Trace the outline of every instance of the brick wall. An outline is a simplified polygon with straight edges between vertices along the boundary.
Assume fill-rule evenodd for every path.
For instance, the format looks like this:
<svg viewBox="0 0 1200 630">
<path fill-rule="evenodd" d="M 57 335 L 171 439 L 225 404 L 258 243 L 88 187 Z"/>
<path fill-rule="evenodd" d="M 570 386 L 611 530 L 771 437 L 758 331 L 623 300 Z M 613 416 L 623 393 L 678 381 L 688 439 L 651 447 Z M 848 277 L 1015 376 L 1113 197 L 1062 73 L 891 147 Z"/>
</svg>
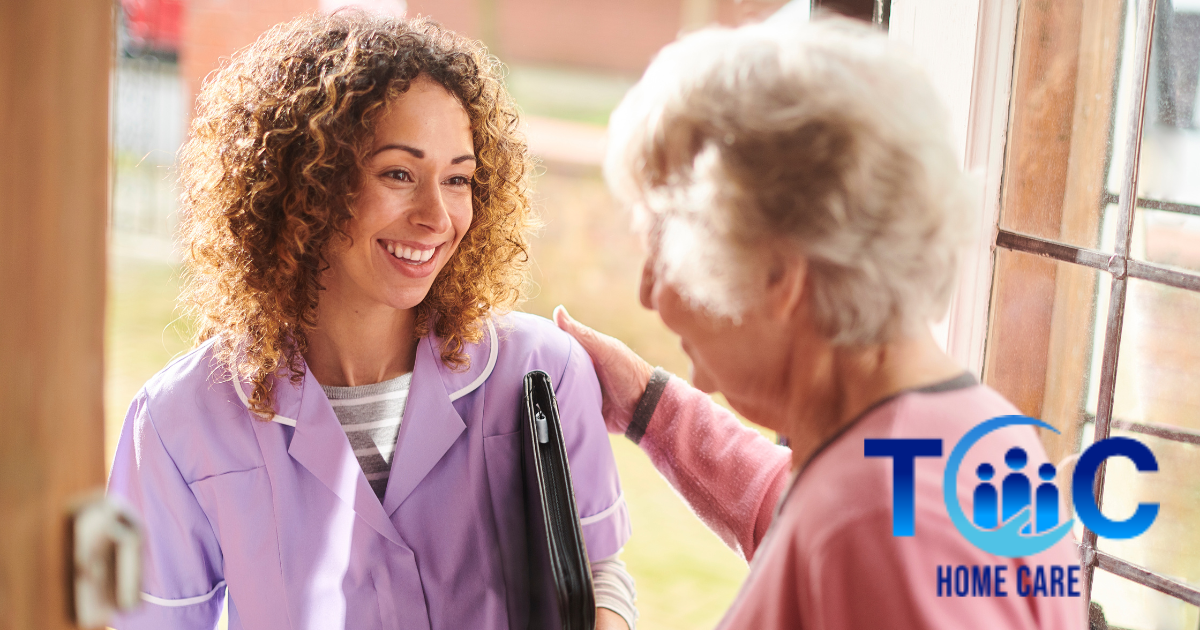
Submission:
<svg viewBox="0 0 1200 630">
<path fill-rule="evenodd" d="M 318 0 L 186 0 L 183 24 L 183 35 L 180 47 L 180 70 L 188 95 L 186 102 L 191 103 L 198 92 L 205 76 L 218 67 L 220 59 L 254 42 L 259 35 L 275 24 L 286 21 L 302 13 L 318 9 Z"/>
<path fill-rule="evenodd" d="M 484 34 L 481 25 L 479 6 L 481 0 L 407 0 L 407 15 L 411 17 L 422 16 L 428 16 L 434 19 L 443 26 L 459 33 L 478 39 L 483 38 Z"/>
<path fill-rule="evenodd" d="M 712 22 L 733 24 L 760 19 L 783 4 L 783 0 L 539 0 L 407 0 L 408 16 L 427 15 L 449 28 L 484 41 L 505 63 L 525 63 L 577 67 L 639 75 L 659 48 L 675 39 L 681 30 Z M 343 0 L 186 0 L 180 49 L 180 65 L 190 104 L 207 74 L 219 66 L 220 59 L 253 42 L 265 29 L 302 13 L 348 3 Z"/>
<path fill-rule="evenodd" d="M 749 22 L 761 21 L 786 4 L 787 0 L 720 0 L 717 5 L 716 21 L 724 25 L 736 25 Z"/>
<path fill-rule="evenodd" d="M 535 62 L 569 66 L 581 66 L 639 74 L 658 50 L 676 37 L 681 25 L 681 2 L 677 0 L 608 0 L 601 2 L 586 0 L 504 0 L 498 11 L 499 53 L 508 63 Z"/>
<path fill-rule="evenodd" d="M 638 75 L 661 47 L 674 40 L 682 30 L 709 23 L 737 24 L 760 19 L 784 4 L 786 0 L 608 0 L 601 2 L 590 0 L 408 0 L 408 15 L 428 15 L 449 28 L 483 40 L 505 63 L 529 63 L 587 68 Z"/>
</svg>

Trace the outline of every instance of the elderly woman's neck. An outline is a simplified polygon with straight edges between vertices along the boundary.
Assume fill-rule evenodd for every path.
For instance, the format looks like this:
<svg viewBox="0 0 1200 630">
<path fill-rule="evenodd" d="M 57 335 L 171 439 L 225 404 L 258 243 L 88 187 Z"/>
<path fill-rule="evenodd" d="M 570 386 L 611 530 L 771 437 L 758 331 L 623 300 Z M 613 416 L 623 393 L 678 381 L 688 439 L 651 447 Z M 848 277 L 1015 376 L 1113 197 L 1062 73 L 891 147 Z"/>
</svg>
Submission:
<svg viewBox="0 0 1200 630">
<path fill-rule="evenodd" d="M 943 351 L 927 331 L 916 335 L 880 345 L 865 347 L 826 347 L 828 369 L 822 376 L 797 383 L 787 406 L 788 412 L 783 433 L 787 435 L 792 446 L 794 468 L 805 464 L 825 442 L 833 438 L 877 404 L 899 393 L 946 381 L 962 374 L 964 369 Z"/>
<path fill-rule="evenodd" d="M 376 383 L 400 376 L 413 370 L 418 340 L 414 337 L 415 321 L 415 309 L 396 309 L 380 305 L 355 305 L 342 301 L 330 300 L 318 305 L 318 325 L 308 336 L 307 350 L 303 354 L 308 368 L 319 383 L 331 386 L 356 386 Z"/>
</svg>

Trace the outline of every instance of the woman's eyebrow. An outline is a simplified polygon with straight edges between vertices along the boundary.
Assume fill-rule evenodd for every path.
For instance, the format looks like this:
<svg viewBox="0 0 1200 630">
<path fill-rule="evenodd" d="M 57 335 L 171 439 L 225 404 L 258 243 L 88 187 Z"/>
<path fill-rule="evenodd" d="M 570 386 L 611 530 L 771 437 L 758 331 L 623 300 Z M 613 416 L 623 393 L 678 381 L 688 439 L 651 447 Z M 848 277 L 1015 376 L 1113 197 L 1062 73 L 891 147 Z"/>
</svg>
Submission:
<svg viewBox="0 0 1200 630">
<path fill-rule="evenodd" d="M 405 145 L 399 144 L 387 144 L 373 151 L 369 157 L 373 157 L 383 152 L 390 150 L 399 150 L 409 153 L 419 159 L 423 159 L 425 156 L 425 151 Z"/>
<path fill-rule="evenodd" d="M 373 151 L 368 157 L 373 157 L 383 152 L 390 150 L 398 150 L 406 152 L 419 159 L 424 159 L 425 155 L 425 151 L 413 147 L 401 144 L 387 144 Z M 456 165 L 466 161 L 476 161 L 474 154 L 464 154 L 452 159 L 450 163 Z"/>
</svg>

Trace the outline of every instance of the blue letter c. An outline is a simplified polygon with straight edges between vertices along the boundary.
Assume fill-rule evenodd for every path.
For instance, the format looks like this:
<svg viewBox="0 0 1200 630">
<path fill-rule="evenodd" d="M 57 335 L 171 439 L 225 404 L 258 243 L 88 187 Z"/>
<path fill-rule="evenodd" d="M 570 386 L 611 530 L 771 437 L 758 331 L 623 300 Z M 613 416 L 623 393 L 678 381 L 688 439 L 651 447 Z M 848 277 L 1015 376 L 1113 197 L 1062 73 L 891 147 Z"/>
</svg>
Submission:
<svg viewBox="0 0 1200 630">
<path fill-rule="evenodd" d="M 1101 536 L 1111 539 L 1126 539 L 1135 537 L 1146 531 L 1155 520 L 1159 510 L 1159 503 L 1140 503 L 1130 519 L 1123 521 L 1115 521 L 1105 516 L 1098 507 L 1094 491 L 1095 476 L 1101 464 L 1107 459 L 1114 456 L 1123 456 L 1129 458 L 1140 472 L 1158 471 L 1158 464 L 1152 452 L 1142 443 L 1126 437 L 1113 437 L 1095 443 L 1082 454 L 1076 466 L 1072 481 L 1072 493 L 1077 514 L 1086 526 Z"/>
</svg>

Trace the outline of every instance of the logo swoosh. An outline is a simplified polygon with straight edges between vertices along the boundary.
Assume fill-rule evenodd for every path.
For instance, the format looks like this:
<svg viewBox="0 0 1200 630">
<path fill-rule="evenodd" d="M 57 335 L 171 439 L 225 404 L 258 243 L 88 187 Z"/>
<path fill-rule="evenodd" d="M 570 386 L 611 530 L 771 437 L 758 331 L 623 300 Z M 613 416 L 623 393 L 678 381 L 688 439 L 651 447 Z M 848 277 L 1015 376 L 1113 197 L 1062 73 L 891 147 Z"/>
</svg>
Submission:
<svg viewBox="0 0 1200 630">
<path fill-rule="evenodd" d="M 982 530 L 967 518 L 959 502 L 957 490 L 958 473 L 963 460 L 971 447 L 985 436 L 1004 427 L 1018 425 L 1029 425 L 1043 428 L 1059 433 L 1054 427 L 1040 420 L 1020 415 L 997 416 L 971 429 L 956 445 L 947 462 L 943 483 L 944 501 L 952 521 L 961 534 L 979 549 L 1000 556 L 1014 558 L 1035 555 L 1053 546 L 1070 531 L 1075 519 L 1070 519 L 1048 531 L 1030 535 L 1021 535 L 1020 530 L 1030 521 L 1031 509 L 1027 507 L 1004 523 L 1001 527 L 995 530 Z"/>
</svg>

